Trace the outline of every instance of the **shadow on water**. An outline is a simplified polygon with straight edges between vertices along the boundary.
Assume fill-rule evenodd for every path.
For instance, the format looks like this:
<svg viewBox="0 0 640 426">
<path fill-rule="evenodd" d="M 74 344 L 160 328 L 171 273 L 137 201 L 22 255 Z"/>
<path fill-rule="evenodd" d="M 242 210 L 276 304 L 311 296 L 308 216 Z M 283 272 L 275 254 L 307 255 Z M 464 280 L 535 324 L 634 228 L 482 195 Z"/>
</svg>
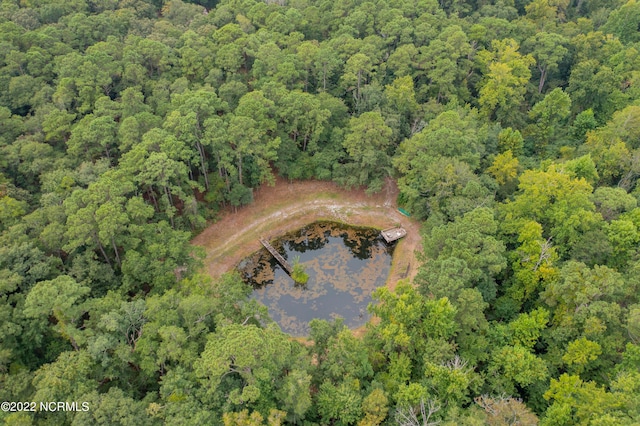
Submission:
<svg viewBox="0 0 640 426">
<path fill-rule="evenodd" d="M 356 328 L 364 324 L 370 317 L 366 309 L 371 300 L 371 293 L 376 288 L 384 285 L 390 269 L 393 246 L 386 245 L 375 229 L 349 226 L 331 222 L 316 222 L 271 242 L 274 248 L 286 259 L 290 261 L 299 256 L 299 262 L 303 264 L 309 277 L 307 284 L 302 286 L 296 284 L 266 249 L 262 249 L 240 262 L 237 268 L 246 282 L 254 287 L 253 298 L 266 305 L 272 318 L 279 324 L 284 331 L 294 336 L 308 336 L 308 322 L 314 318 L 329 319 L 342 317 L 349 328 Z"/>
</svg>

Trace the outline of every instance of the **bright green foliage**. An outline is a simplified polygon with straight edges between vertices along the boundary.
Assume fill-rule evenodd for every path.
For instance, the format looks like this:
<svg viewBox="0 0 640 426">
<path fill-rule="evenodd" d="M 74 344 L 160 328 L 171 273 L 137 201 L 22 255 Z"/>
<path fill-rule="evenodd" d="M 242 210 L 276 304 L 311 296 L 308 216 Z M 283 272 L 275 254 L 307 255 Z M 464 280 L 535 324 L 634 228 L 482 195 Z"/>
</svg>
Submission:
<svg viewBox="0 0 640 426">
<path fill-rule="evenodd" d="M 486 81 L 480 91 L 478 101 L 483 111 L 486 116 L 494 116 L 499 121 L 506 124 L 513 124 L 519 121 L 518 113 L 513 113 L 523 101 L 527 83 L 531 77 L 531 73 L 529 67 L 535 63 L 535 59 L 529 55 L 522 55 L 518 52 L 519 46 L 515 40 L 511 39 L 495 40 L 492 44 L 492 51 L 486 51 L 482 60 L 487 68 Z"/>
<path fill-rule="evenodd" d="M 628 2 L 612 12 L 603 28 L 604 31 L 614 34 L 624 43 L 630 43 L 640 41 L 637 32 L 638 25 L 640 24 L 640 4 L 635 0 L 629 0 Z"/>
<path fill-rule="evenodd" d="M 635 149 L 640 147 L 640 106 L 632 105 L 614 113 L 611 119 L 601 131 L 608 135 L 610 134 L 619 137 L 627 145 L 629 149 Z"/>
<path fill-rule="evenodd" d="M 566 355 L 565 353 L 562 359 L 569 366 L 574 366 L 574 369 L 579 373 L 584 367 L 588 363 L 597 359 L 597 358 L 602 352 L 600 345 L 596 342 L 592 342 L 583 337 L 568 344 Z"/>
<path fill-rule="evenodd" d="M 588 229 L 599 219 L 595 212 L 595 207 L 590 198 L 592 187 L 584 178 L 576 179 L 561 171 L 556 165 L 552 165 L 545 171 L 526 171 L 520 177 L 519 192 L 513 201 L 505 204 L 502 208 L 504 220 L 504 229 L 510 233 L 514 233 L 529 220 L 534 220 L 542 226 L 543 236 L 552 237 L 553 244 L 562 246 L 573 244 L 577 241 L 580 232 Z"/>
<path fill-rule="evenodd" d="M 39 402 L 75 400 L 81 400 L 81 397 L 91 391 L 94 386 L 93 380 L 90 380 L 90 375 L 93 369 L 93 363 L 89 354 L 85 351 L 62 352 L 55 362 L 43 365 L 35 374 L 33 381 L 33 385 L 36 391 L 33 395 L 33 400 Z"/>
<path fill-rule="evenodd" d="M 267 423 L 264 423 L 264 417 L 257 411 L 253 411 L 250 415 L 246 409 L 239 412 L 228 412 L 224 413 L 223 420 L 225 426 L 256 426 L 261 425 L 276 426 L 280 426 L 286 414 L 280 410 L 272 409 L 269 413 L 267 420 Z"/>
<path fill-rule="evenodd" d="M 564 374 L 557 380 L 552 378 L 549 390 L 544 395 L 545 399 L 553 401 L 546 413 L 543 424 L 572 424 L 576 421 L 580 423 L 590 420 L 592 422 L 599 417 L 606 416 L 606 412 L 616 412 L 622 407 L 623 401 L 592 382 L 584 382 L 577 376 Z M 616 421 L 616 415 L 610 419 Z"/>
<path fill-rule="evenodd" d="M 512 268 L 514 272 L 514 282 L 508 292 L 509 296 L 515 300 L 521 302 L 534 296 L 548 282 L 552 281 L 557 275 L 557 269 L 555 265 L 558 259 L 557 251 L 549 239 L 544 239 L 542 226 L 534 221 L 526 221 L 518 232 L 518 241 L 519 245 L 516 251 L 512 252 Z"/>
<path fill-rule="evenodd" d="M 360 382 L 356 379 L 345 378 L 339 385 L 335 385 L 327 381 L 321 385 L 318 393 L 318 407 L 319 413 L 324 422 L 330 422 L 341 426 L 345 426 L 353 423 L 361 417 L 362 413 L 362 397 L 360 393 Z"/>
<path fill-rule="evenodd" d="M 517 157 L 522 155 L 523 147 L 523 139 L 521 133 L 517 130 L 508 127 L 502 130 L 501 130 L 498 136 L 498 149 L 500 153 L 504 153 L 507 151 L 511 151 L 513 155 Z"/>
<path fill-rule="evenodd" d="M 22 216 L 24 216 L 27 210 L 27 203 L 23 201 L 17 200 L 7 195 L 0 197 L 0 229 L 7 228 L 17 223 Z"/>
<path fill-rule="evenodd" d="M 505 185 L 513 181 L 517 177 L 518 173 L 519 163 L 518 159 L 513 157 L 511 150 L 508 150 L 503 153 L 496 156 L 492 165 L 487 170 L 496 180 L 501 185 Z"/>
<path fill-rule="evenodd" d="M 308 274 L 305 271 L 305 267 L 302 263 L 296 262 L 293 266 L 293 270 L 291 274 L 292 279 L 298 284 L 299 284 L 303 285 L 307 283 L 309 278 Z"/>
<path fill-rule="evenodd" d="M 562 164 L 562 169 L 573 178 L 584 179 L 592 185 L 596 183 L 599 178 L 598 171 L 594 162 L 590 154 L 589 154 L 570 160 Z"/>
<path fill-rule="evenodd" d="M 525 348 L 519 345 L 513 346 L 505 346 L 496 350 L 492 357 L 492 361 L 489 367 L 489 371 L 492 377 L 490 386 L 494 389 L 494 392 L 504 392 L 510 394 L 515 393 L 515 384 L 525 387 L 534 383 L 545 380 L 549 375 L 547 367 L 544 361 Z"/>
<path fill-rule="evenodd" d="M 521 314 L 513 321 L 509 323 L 508 328 L 511 336 L 510 343 L 514 345 L 518 345 L 531 350 L 533 349 L 540 336 L 542 331 L 546 328 L 549 318 L 549 312 L 541 308 L 539 308 L 529 313 Z"/>
<path fill-rule="evenodd" d="M 381 389 L 374 389 L 369 395 L 365 397 L 362 403 L 362 410 L 366 416 L 358 422 L 358 426 L 375 426 L 382 423 L 386 418 L 389 410 L 388 405 L 388 399 Z"/>
<path fill-rule="evenodd" d="M 399 136 L 408 136 L 414 133 L 417 125 L 421 122 L 419 115 L 420 107 L 416 100 L 415 86 L 413 80 L 409 75 L 396 78 L 390 85 L 385 86 L 385 92 L 386 106 L 385 115 L 388 117 L 387 122 L 392 120 L 397 122 L 395 127 L 394 138 L 399 140 Z"/>
<path fill-rule="evenodd" d="M 435 356 L 436 346 L 442 348 L 454 335 L 457 331 L 458 327 L 454 321 L 456 310 L 447 298 L 435 299 L 426 299 L 406 283 L 399 283 L 394 293 L 385 288 L 379 288 L 374 293 L 374 298 L 378 300 L 378 304 L 370 305 L 370 311 L 380 318 L 380 322 L 371 331 L 371 337 L 385 356 L 392 360 L 401 354 L 406 354 L 411 361 L 413 367 L 410 371 L 416 374 L 424 361 L 420 355 L 433 351 Z M 441 352 L 437 355 L 446 359 L 446 353 Z"/>
</svg>

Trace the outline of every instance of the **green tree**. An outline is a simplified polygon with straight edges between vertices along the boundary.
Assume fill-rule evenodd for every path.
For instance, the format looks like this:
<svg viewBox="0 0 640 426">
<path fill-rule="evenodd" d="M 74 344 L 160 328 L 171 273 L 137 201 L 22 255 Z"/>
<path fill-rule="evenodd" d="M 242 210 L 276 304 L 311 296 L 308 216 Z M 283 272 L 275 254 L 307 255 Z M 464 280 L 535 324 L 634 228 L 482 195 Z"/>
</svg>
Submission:
<svg viewBox="0 0 640 426">
<path fill-rule="evenodd" d="M 385 95 L 388 111 L 385 115 L 390 116 L 396 115 L 399 117 L 398 130 L 396 130 L 396 136 L 408 136 L 413 135 L 420 124 L 421 120 L 419 115 L 420 108 L 416 100 L 416 95 L 414 89 L 414 81 L 409 75 L 397 78 L 389 85 L 385 86 Z"/>
<path fill-rule="evenodd" d="M 441 214 L 448 220 L 487 202 L 488 190 L 480 179 L 473 172 L 479 165 L 485 147 L 481 143 L 487 129 L 479 126 L 476 112 L 461 109 L 456 111 L 448 111 L 440 114 L 434 119 L 420 132 L 400 144 L 392 163 L 401 174 L 398 183 L 401 193 L 400 198 L 413 213 L 423 218 L 429 214 Z"/>
<path fill-rule="evenodd" d="M 583 382 L 579 377 L 574 375 L 563 374 L 557 379 L 552 379 L 549 389 L 543 396 L 552 402 L 545 415 L 542 425 L 561 424 L 570 424 L 576 422 L 592 421 L 610 412 L 615 412 L 622 406 L 622 401 L 613 394 L 598 386 L 593 382 Z"/>
<path fill-rule="evenodd" d="M 119 268 L 121 263 L 119 244 L 131 245 L 126 241 L 127 235 L 121 231 L 129 224 L 130 220 L 125 209 L 125 198 L 133 189 L 133 183 L 119 180 L 113 173 L 106 173 L 102 178 L 85 189 L 76 189 L 64 203 L 67 219 L 67 230 L 66 234 L 69 240 L 65 246 L 65 250 L 74 250 L 86 245 L 90 245 L 98 249 L 107 263 L 113 267 L 113 260 Z M 110 255 L 106 252 L 109 246 L 114 252 Z"/>
<path fill-rule="evenodd" d="M 637 28 L 640 23 L 640 6 L 636 0 L 630 0 L 618 8 L 614 9 L 609 16 L 606 23 L 602 28 L 604 32 L 616 35 L 623 43 L 632 43 L 640 40 L 634 28 Z"/>
<path fill-rule="evenodd" d="M 530 220 L 538 222 L 542 227 L 544 237 L 551 237 L 561 253 L 566 251 L 568 247 L 576 243 L 581 232 L 586 231 L 600 219 L 595 212 L 595 207 L 591 199 L 592 186 L 583 178 L 575 178 L 563 171 L 559 166 L 551 165 L 544 171 L 527 170 L 520 177 L 519 192 L 513 201 L 509 201 L 500 207 L 504 220 L 504 230 L 509 233 L 515 233 L 523 224 Z"/>
<path fill-rule="evenodd" d="M 573 102 L 574 108 L 578 111 L 582 108 L 590 107 L 593 110 L 596 118 L 599 122 L 603 122 L 610 118 L 613 112 L 626 103 L 625 96 L 620 90 L 620 76 L 612 68 L 605 64 L 601 64 L 597 60 L 591 59 L 582 61 L 572 67 L 567 93 L 570 95 Z"/>
<path fill-rule="evenodd" d="M 209 338 L 205 348 L 195 365 L 196 374 L 203 380 L 203 384 L 210 394 L 223 391 L 228 394 L 229 402 L 235 406 L 252 406 L 266 408 L 275 408 L 277 391 L 291 369 L 295 365 L 296 355 L 300 350 L 275 326 L 271 325 L 263 329 L 253 325 L 228 324 L 218 328 L 215 334 Z"/>
<path fill-rule="evenodd" d="M 369 78 L 373 74 L 374 66 L 372 59 L 364 53 L 356 53 L 347 60 L 345 66 L 344 73 L 341 79 L 344 87 L 346 91 L 351 92 L 355 104 L 354 111 L 359 112 L 363 96 L 363 89 Z"/>
<path fill-rule="evenodd" d="M 196 151 L 201 174 L 204 180 L 206 190 L 209 190 L 209 176 L 208 157 L 212 155 L 206 150 L 209 141 L 205 137 L 206 127 L 208 118 L 215 114 L 224 112 L 227 106 L 216 95 L 213 91 L 201 90 L 193 92 L 189 91 L 173 97 L 172 103 L 175 109 L 168 115 L 164 123 L 164 127 L 175 135 L 175 137 L 186 145 L 194 147 Z"/>
<path fill-rule="evenodd" d="M 115 137 L 117 126 L 113 119 L 107 116 L 99 117 L 94 117 L 91 113 L 82 118 L 71 130 L 71 134 L 67 142 L 68 149 L 67 152 L 80 160 L 94 161 L 103 155 L 111 161 L 116 155 Z"/>
<path fill-rule="evenodd" d="M 429 45 L 419 49 L 419 54 L 416 59 L 415 67 L 424 72 L 429 84 L 429 94 L 441 102 L 455 98 L 457 94 L 464 95 L 464 80 L 471 70 L 472 63 L 468 59 L 472 51 L 472 47 L 465 32 L 457 25 L 451 25 L 443 28 L 436 38 L 430 41 Z"/>
<path fill-rule="evenodd" d="M 371 393 L 364 398 L 362 405 L 362 409 L 366 416 L 359 421 L 358 426 L 375 426 L 382 423 L 386 418 L 389 410 L 388 403 L 388 399 L 381 389 L 374 389 Z"/>
<path fill-rule="evenodd" d="M 151 425 L 154 423 L 145 412 L 146 405 L 144 401 L 138 401 L 125 394 L 122 390 L 116 387 L 111 387 L 108 392 L 100 394 L 96 391 L 83 395 L 82 401 L 88 403 L 91 409 L 85 412 L 80 410 L 75 415 L 72 424 L 85 424 L 90 422 L 97 425 L 102 425 L 119 424 L 124 426 L 145 425 Z"/>
<path fill-rule="evenodd" d="M 369 192 L 377 192 L 381 190 L 384 184 L 384 179 L 388 174 L 388 168 L 391 162 L 387 151 L 391 145 L 392 130 L 384 122 L 383 118 L 379 112 L 368 112 L 350 120 L 343 144 L 350 158 L 354 162 L 347 165 L 344 172 L 345 176 L 342 176 L 337 180 L 347 186 L 366 185 Z"/>
<path fill-rule="evenodd" d="M 79 346 L 85 341 L 80 330 L 82 323 L 81 317 L 88 311 L 81 302 L 90 293 L 90 288 L 78 284 L 69 276 L 61 275 L 53 280 L 40 282 L 33 287 L 25 299 L 24 315 L 28 317 L 43 320 L 52 316 L 56 321 L 55 329 L 62 337 L 68 339 L 75 350 L 79 350 Z"/>
<path fill-rule="evenodd" d="M 482 56 L 481 60 L 486 68 L 485 81 L 479 92 L 478 103 L 487 117 L 494 118 L 506 125 L 519 123 L 518 110 L 523 101 L 526 90 L 526 85 L 531 77 L 530 67 L 535 63 L 535 59 L 530 55 L 520 55 L 519 50 L 519 44 L 513 39 L 492 41 L 492 51 L 487 51 L 486 55 Z"/>
<path fill-rule="evenodd" d="M 496 238 L 498 223 L 494 218 L 493 211 L 487 208 L 477 208 L 452 222 L 432 229 L 423 242 L 425 262 L 418 273 L 416 280 L 423 294 L 431 294 L 437 297 L 448 297 L 455 301 L 462 288 L 477 287 L 487 300 L 492 300 L 496 291 L 496 277 L 506 267 L 505 250 L 504 244 Z"/>
<path fill-rule="evenodd" d="M 380 318 L 380 322 L 368 333 L 372 345 L 371 352 L 380 351 L 388 361 L 401 354 L 408 356 L 410 363 L 408 367 L 410 374 L 416 374 L 423 371 L 424 356 L 430 351 L 434 351 L 433 356 L 446 359 L 447 353 L 443 349 L 458 330 L 458 326 L 455 322 L 456 309 L 447 298 L 433 299 L 428 299 L 420 295 L 409 283 L 400 282 L 393 293 L 386 288 L 380 288 L 375 291 L 373 296 L 379 303 L 370 305 L 369 310 Z M 440 348 L 441 352 L 436 355 L 436 347 Z"/>
<path fill-rule="evenodd" d="M 360 391 L 360 382 L 356 379 L 352 379 L 347 377 L 340 384 L 335 385 L 330 382 L 326 382 L 321 385 L 318 394 L 318 407 L 319 413 L 324 422 L 330 422 L 339 425 L 347 425 L 355 423 L 362 415 L 362 397 Z"/>
<path fill-rule="evenodd" d="M 568 49 L 565 46 L 568 42 L 562 35 L 551 32 L 536 32 L 533 36 L 529 38 L 523 43 L 523 47 L 530 51 L 536 62 L 537 68 L 540 74 L 538 86 L 538 93 L 541 94 L 548 79 L 550 74 L 558 70 L 559 65 L 568 53 Z"/>
<path fill-rule="evenodd" d="M 535 149 L 539 152 L 543 151 L 550 143 L 556 142 L 560 142 L 564 132 L 560 129 L 566 128 L 565 120 L 569 117 L 571 110 L 571 98 L 558 87 L 545 96 L 543 100 L 534 105 L 529 113 L 529 117 L 532 122 L 527 128 L 527 132 L 534 140 L 536 144 Z"/>
<path fill-rule="evenodd" d="M 505 185 L 513 181 L 517 178 L 518 174 L 519 163 L 518 158 L 514 158 L 511 150 L 508 150 L 503 153 L 496 156 L 491 166 L 487 170 L 496 180 L 500 185 Z"/>
<path fill-rule="evenodd" d="M 545 380 L 549 375 L 548 369 L 546 363 L 540 358 L 527 349 L 519 345 L 512 346 L 509 345 L 496 349 L 492 355 L 490 364 L 488 370 L 492 378 L 490 385 L 496 393 L 503 392 L 512 395 L 516 393 L 516 385 L 526 387 L 534 383 Z"/>
</svg>

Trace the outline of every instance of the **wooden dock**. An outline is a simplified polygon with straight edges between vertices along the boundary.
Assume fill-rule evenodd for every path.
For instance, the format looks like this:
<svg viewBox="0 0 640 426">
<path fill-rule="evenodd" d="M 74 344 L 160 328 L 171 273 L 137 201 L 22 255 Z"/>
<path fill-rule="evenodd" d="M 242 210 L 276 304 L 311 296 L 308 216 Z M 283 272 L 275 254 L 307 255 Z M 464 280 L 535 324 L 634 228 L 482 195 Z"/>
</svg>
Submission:
<svg viewBox="0 0 640 426">
<path fill-rule="evenodd" d="M 269 242 L 262 238 L 259 239 L 262 244 L 282 266 L 285 270 L 287 272 L 290 274 L 292 273 L 293 269 L 292 267 L 282 255 L 275 250 L 275 249 Z"/>
<path fill-rule="evenodd" d="M 399 239 L 405 236 L 406 236 L 406 230 L 400 227 L 391 227 L 393 228 L 388 228 L 381 231 L 381 234 L 387 243 L 390 243 Z"/>
</svg>

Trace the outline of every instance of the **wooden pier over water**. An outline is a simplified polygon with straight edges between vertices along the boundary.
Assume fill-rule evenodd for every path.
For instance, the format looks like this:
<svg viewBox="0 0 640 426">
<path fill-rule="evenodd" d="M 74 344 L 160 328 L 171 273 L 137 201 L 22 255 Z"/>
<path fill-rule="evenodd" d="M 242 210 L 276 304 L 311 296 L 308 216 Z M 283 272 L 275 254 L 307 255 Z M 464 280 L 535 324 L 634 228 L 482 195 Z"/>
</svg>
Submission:
<svg viewBox="0 0 640 426">
<path fill-rule="evenodd" d="M 282 266 L 290 275 L 294 269 L 292 267 L 282 255 L 275 250 L 275 249 L 269 242 L 262 238 L 259 239 L 262 244 Z"/>
<path fill-rule="evenodd" d="M 382 230 L 381 233 L 382 237 L 384 238 L 387 243 L 390 243 L 406 236 L 406 231 L 404 228 L 398 227 L 393 227 Z"/>
</svg>

